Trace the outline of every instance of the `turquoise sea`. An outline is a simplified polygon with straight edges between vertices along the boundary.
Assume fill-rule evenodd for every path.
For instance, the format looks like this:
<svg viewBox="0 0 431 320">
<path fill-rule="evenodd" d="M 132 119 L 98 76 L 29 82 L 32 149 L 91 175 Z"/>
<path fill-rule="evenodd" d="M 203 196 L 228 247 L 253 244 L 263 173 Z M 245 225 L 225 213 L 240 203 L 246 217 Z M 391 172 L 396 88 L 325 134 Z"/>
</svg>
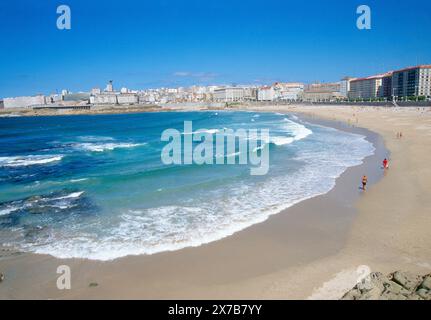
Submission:
<svg viewBox="0 0 431 320">
<path fill-rule="evenodd" d="M 0 244 L 24 251 L 47 254 L 62 258 L 84 258 L 102 260 L 110 260 L 129 255 L 150 254 L 199 245 L 220 239 L 262 221 L 286 208 L 311 197 L 329 192 L 334 186 L 336 179 L 349 167 L 357 165 L 374 152 L 374 147 L 362 136 L 304 122 L 295 116 L 271 113 L 209 111 L 205 112 L 167 112 L 115 115 L 0 118 Z M 171 127 L 183 131 L 184 121 L 192 121 L 194 130 L 214 134 L 224 129 L 270 129 L 270 140 L 262 143 L 269 149 L 270 163 L 268 174 L 261 176 L 251 176 L 249 165 L 164 165 L 161 160 L 161 150 L 167 143 L 160 140 L 163 131 Z"/>
</svg>

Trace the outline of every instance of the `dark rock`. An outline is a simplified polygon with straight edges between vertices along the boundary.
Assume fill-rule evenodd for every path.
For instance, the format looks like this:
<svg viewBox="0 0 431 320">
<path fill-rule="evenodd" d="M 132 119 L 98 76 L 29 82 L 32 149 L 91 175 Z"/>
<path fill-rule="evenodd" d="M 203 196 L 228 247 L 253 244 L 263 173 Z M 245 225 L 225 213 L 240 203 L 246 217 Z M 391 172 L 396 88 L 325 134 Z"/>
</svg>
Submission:
<svg viewBox="0 0 431 320">
<path fill-rule="evenodd" d="M 4 274 L 2 273 L 0 273 L 0 282 L 3 282 L 5 278 Z"/>
</svg>

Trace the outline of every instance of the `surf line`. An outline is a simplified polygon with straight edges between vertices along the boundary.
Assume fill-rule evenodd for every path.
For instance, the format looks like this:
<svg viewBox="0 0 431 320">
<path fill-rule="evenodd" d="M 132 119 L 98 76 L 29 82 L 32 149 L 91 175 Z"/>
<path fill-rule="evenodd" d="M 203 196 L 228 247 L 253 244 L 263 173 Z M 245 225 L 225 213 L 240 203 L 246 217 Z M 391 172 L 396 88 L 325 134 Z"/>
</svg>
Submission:
<svg viewBox="0 0 431 320">
<path fill-rule="evenodd" d="M 270 138 L 269 129 L 239 129 L 235 130 L 226 128 L 219 130 L 211 130 L 201 129 L 194 132 L 192 121 L 184 121 L 184 125 L 183 132 L 172 128 L 164 130 L 161 136 L 161 142 L 168 142 L 163 148 L 161 154 L 161 159 L 164 165 L 189 165 L 193 164 L 200 165 L 233 165 L 237 164 L 244 165 L 250 165 L 250 175 L 266 175 L 269 170 L 269 146 Z M 194 142 L 199 144 L 194 146 Z"/>
</svg>

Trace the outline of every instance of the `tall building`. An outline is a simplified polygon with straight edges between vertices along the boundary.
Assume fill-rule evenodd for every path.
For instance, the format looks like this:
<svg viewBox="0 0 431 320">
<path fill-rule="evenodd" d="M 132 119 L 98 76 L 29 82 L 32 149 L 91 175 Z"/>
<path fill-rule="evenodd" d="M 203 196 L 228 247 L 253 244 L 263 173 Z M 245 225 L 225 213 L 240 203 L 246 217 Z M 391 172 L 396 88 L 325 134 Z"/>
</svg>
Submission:
<svg viewBox="0 0 431 320">
<path fill-rule="evenodd" d="M 350 99 L 362 99 L 385 98 L 390 98 L 391 86 L 392 72 L 383 74 L 355 79 L 350 82 L 350 89 L 348 95 Z"/>
<path fill-rule="evenodd" d="M 393 90 L 392 95 L 396 97 L 407 97 L 418 96 L 431 97 L 431 65 L 419 65 L 421 66 L 411 67 L 395 71 L 393 74 L 392 81 Z"/>
</svg>

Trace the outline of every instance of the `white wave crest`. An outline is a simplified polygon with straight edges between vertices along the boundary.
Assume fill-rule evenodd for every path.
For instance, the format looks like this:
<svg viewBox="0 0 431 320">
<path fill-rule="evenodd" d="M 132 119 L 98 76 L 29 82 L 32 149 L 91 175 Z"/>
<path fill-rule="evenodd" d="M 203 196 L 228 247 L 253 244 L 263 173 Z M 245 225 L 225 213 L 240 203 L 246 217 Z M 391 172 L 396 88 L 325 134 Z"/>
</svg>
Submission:
<svg viewBox="0 0 431 320">
<path fill-rule="evenodd" d="M 27 156 L 22 156 L 4 157 L 0 157 L 0 166 L 7 167 L 18 167 L 25 166 L 42 165 L 51 163 L 61 161 L 64 155 L 29 155 Z"/>
<path fill-rule="evenodd" d="M 76 149 L 93 152 L 98 152 L 111 151 L 117 149 L 121 149 L 132 148 L 142 146 L 146 144 L 140 143 L 78 143 L 74 145 Z"/>
</svg>

